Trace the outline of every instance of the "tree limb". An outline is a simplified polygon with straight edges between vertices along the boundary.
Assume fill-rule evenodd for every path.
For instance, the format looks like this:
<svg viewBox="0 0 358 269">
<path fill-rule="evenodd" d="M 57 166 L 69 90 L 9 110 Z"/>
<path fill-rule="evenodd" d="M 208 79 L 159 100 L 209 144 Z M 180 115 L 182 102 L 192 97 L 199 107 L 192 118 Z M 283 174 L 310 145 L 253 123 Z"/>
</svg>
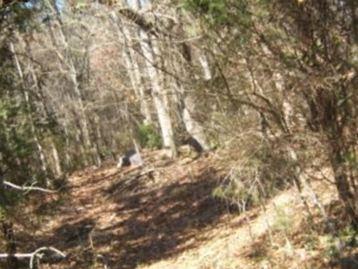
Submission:
<svg viewBox="0 0 358 269">
<path fill-rule="evenodd" d="M 127 8 L 122 8 L 124 9 L 119 9 L 118 12 L 125 17 L 136 24 L 142 29 L 146 32 L 147 32 L 157 37 L 157 32 L 160 30 L 156 29 L 156 28 L 152 22 L 150 22 L 140 14 L 131 9 Z"/>
<path fill-rule="evenodd" d="M 0 253 L 0 259 L 6 259 L 10 256 L 12 256 L 19 259 L 30 259 L 29 264 L 29 268 L 32 269 L 34 268 L 34 264 L 35 258 L 37 258 L 41 259 L 43 256 L 44 255 L 40 253 L 45 251 L 49 251 L 53 252 L 56 255 L 61 258 L 66 258 L 66 254 L 59 250 L 53 247 L 40 247 L 33 252 L 31 253 L 22 253 L 8 254 Z"/>
<path fill-rule="evenodd" d="M 34 187 L 32 186 L 28 187 L 24 186 L 20 186 L 10 182 L 4 180 L 3 183 L 3 185 L 10 187 L 17 190 L 28 191 L 38 191 L 48 193 L 56 193 L 57 191 L 46 189 L 39 187 Z"/>
</svg>

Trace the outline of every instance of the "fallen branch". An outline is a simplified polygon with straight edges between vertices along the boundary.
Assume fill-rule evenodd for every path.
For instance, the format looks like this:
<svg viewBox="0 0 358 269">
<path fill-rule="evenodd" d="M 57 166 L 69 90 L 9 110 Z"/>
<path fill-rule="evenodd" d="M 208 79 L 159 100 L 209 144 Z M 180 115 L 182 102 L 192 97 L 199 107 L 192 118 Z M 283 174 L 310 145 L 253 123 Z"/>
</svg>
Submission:
<svg viewBox="0 0 358 269">
<path fill-rule="evenodd" d="M 10 182 L 4 180 L 3 183 L 3 185 L 10 187 L 17 190 L 28 191 L 39 191 L 47 193 L 55 193 L 58 191 L 54 191 L 52 190 L 46 189 L 39 187 L 34 187 L 32 186 L 28 187 L 24 186 L 20 186 Z"/>
<path fill-rule="evenodd" d="M 26 259 L 26 258 L 30 259 L 29 264 L 29 268 L 32 269 L 34 268 L 34 263 L 36 259 L 36 258 L 40 259 L 45 255 L 41 252 L 49 251 L 54 252 L 54 254 L 58 256 L 60 258 L 66 258 L 66 254 L 57 249 L 53 247 L 43 247 L 36 249 L 34 252 L 30 253 L 22 253 L 8 254 L 0 253 L 0 259 L 6 259 L 9 257 L 14 257 L 18 259 Z"/>
</svg>

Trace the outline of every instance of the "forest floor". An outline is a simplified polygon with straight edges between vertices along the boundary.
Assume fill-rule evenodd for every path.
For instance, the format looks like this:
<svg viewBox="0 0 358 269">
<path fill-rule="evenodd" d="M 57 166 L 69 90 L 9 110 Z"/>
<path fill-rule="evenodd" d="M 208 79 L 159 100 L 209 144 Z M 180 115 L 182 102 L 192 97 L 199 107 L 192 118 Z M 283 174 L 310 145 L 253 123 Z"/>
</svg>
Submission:
<svg viewBox="0 0 358 269">
<path fill-rule="evenodd" d="M 28 232 L 18 233 L 18 249 L 22 252 L 31 251 L 42 246 L 53 246 L 67 254 L 67 258 L 54 264 L 48 264 L 44 261 L 41 268 L 72 269 L 102 268 L 123 269 L 129 268 L 152 269 L 176 268 L 180 269 L 279 268 L 358 268 L 358 267 L 342 267 L 347 257 L 357 256 L 357 251 L 352 250 L 338 262 L 332 262 L 332 239 L 312 201 L 308 199 L 311 212 L 314 217 L 311 221 L 297 191 L 293 188 L 283 190 L 262 205 L 242 213 L 222 200 L 213 197 L 213 191 L 220 184 L 228 172 L 226 167 L 218 165 L 215 154 L 195 159 L 188 158 L 171 161 L 156 157 L 159 152 L 148 152 L 143 155 L 147 164 L 142 167 L 133 167 L 118 169 L 112 163 L 100 168 L 90 168 L 75 173 L 69 177 L 68 185 L 63 193 L 54 195 L 44 195 L 42 200 L 32 201 L 34 205 L 31 213 L 39 217 L 21 229 L 36 230 L 28 237 Z M 343 217 L 337 196 L 332 185 L 322 181 L 312 182 L 312 187 L 319 195 L 319 199 L 326 211 L 337 218 L 337 224 Z M 311 192 L 306 192 L 308 198 Z M 347 264 L 352 264 L 351 259 Z"/>
</svg>

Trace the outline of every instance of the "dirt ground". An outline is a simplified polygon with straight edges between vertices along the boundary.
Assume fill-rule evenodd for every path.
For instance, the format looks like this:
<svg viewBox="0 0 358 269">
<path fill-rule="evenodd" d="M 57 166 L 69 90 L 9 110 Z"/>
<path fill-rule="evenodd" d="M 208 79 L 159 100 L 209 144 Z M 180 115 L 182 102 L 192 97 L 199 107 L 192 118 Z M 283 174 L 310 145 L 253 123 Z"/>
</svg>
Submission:
<svg viewBox="0 0 358 269">
<path fill-rule="evenodd" d="M 61 194 L 45 195 L 34 203 L 33 211 L 25 214 L 36 213 L 38 219 L 20 228 L 34 230 L 30 237 L 25 231 L 17 231 L 18 249 L 22 252 L 29 252 L 42 246 L 52 246 L 66 253 L 66 259 L 57 261 L 42 259 L 40 268 L 69 269 L 104 268 L 125 269 L 129 268 L 152 269 L 176 268 L 180 269 L 245 268 L 328 268 L 329 260 L 323 256 L 324 249 L 319 244 L 310 250 L 307 246 L 302 229 L 309 229 L 308 218 L 298 192 L 293 188 L 282 191 L 262 207 L 257 207 L 239 215 L 239 211 L 220 199 L 214 199 L 213 192 L 225 176 L 225 168 L 218 166 L 214 155 L 193 159 L 187 158 L 175 162 L 157 157 L 157 152 L 149 152 L 144 155 L 146 163 L 143 167 L 132 167 L 117 169 L 113 163 L 100 168 L 90 168 L 74 174 L 70 177 L 65 191 Z M 318 182 L 313 184 L 313 188 L 320 194 L 319 200 L 325 208 L 334 208 L 337 199 L 333 187 Z M 325 237 L 316 235 L 315 240 L 324 241 Z M 312 204 L 313 215 L 318 213 Z"/>
</svg>

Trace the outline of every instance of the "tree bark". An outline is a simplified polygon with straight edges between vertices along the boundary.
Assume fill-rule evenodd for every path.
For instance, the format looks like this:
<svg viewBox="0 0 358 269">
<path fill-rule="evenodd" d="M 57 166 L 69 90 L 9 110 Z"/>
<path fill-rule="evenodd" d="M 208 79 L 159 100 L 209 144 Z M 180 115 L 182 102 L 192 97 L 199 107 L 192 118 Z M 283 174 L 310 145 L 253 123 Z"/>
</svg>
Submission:
<svg viewBox="0 0 358 269">
<path fill-rule="evenodd" d="M 350 180 L 350 172 L 345 160 L 344 161 L 344 156 L 348 156 L 347 152 L 344 151 L 344 146 L 340 142 L 338 138 L 333 141 L 332 140 L 330 145 L 331 151 L 331 157 L 330 159 L 332 167 L 334 173 L 335 183 L 340 198 L 343 202 L 347 213 L 351 219 L 352 223 L 355 227 L 358 227 L 358 200 L 355 193 L 352 185 L 350 182 L 354 182 L 355 179 Z"/>
<path fill-rule="evenodd" d="M 70 48 L 68 43 L 68 39 L 64 30 L 63 23 L 58 17 L 58 22 L 58 35 L 60 39 L 60 42 L 65 52 L 67 57 L 64 57 L 61 53 L 57 51 L 57 55 L 60 59 L 60 61 L 63 61 L 68 70 L 68 76 L 72 84 L 73 88 L 72 88 L 76 98 L 76 101 L 78 105 L 77 114 L 79 118 L 79 124 L 81 135 L 83 145 L 84 143 L 85 152 L 84 158 L 86 163 L 88 163 L 88 153 L 92 151 L 92 145 L 91 141 L 90 134 L 86 112 L 82 94 L 79 83 L 77 78 L 78 74 L 73 60 L 71 55 Z M 55 33 L 53 31 L 51 24 L 48 25 L 54 48 L 58 49 L 55 38 Z"/>
<path fill-rule="evenodd" d="M 36 94 L 41 98 L 41 109 L 44 117 L 48 118 L 49 120 L 51 116 L 47 106 L 45 96 L 42 88 L 39 83 L 39 81 L 37 75 L 35 71 L 35 68 L 31 62 L 29 64 L 29 71 L 31 76 L 32 82 L 37 92 Z M 61 163 L 56 145 L 53 139 L 53 137 L 50 137 L 50 147 L 52 154 L 53 161 L 53 165 L 52 169 L 49 167 L 52 171 L 56 177 L 61 177 L 62 173 Z M 28 58 L 30 59 L 34 59 L 30 42 L 25 38 L 24 40 L 25 44 L 25 54 L 26 52 Z M 52 134 L 52 130 L 50 130 L 51 132 Z"/>
<path fill-rule="evenodd" d="M 10 42 L 10 51 L 12 52 L 14 59 L 15 64 L 23 89 L 23 93 L 27 109 L 29 113 L 28 117 L 29 119 L 31 131 L 36 146 L 38 151 L 38 155 L 40 160 L 41 165 L 41 169 L 45 176 L 46 176 L 46 180 L 48 180 L 47 175 L 48 177 L 48 167 L 44 151 L 39 139 L 32 114 L 32 111 L 29 94 L 25 80 L 24 75 L 24 73 L 19 60 L 16 53 L 14 44 Z M 48 186 L 51 182 L 47 182 Z"/>
<path fill-rule="evenodd" d="M 142 52 L 145 59 L 146 69 L 147 75 L 150 81 L 152 88 L 152 95 L 158 118 L 162 136 L 163 142 L 163 146 L 169 149 L 171 157 L 177 156 L 177 151 L 174 139 L 174 133 L 173 129 L 172 120 L 170 116 L 168 104 L 166 101 L 166 94 L 164 89 L 160 86 L 159 72 L 156 68 L 157 56 L 156 52 L 158 51 L 155 47 L 152 40 L 147 32 L 146 33 L 143 29 L 139 29 L 139 41 Z M 135 10 L 137 9 L 143 4 L 140 0 L 136 3 L 127 3 Z"/>
<path fill-rule="evenodd" d="M 141 108 L 141 112 L 145 119 L 144 123 L 149 124 L 153 122 L 150 109 L 150 105 L 146 96 L 145 92 L 145 88 L 143 87 L 142 78 L 139 65 L 136 59 L 136 53 L 133 47 L 133 43 L 131 39 L 131 35 L 130 31 L 127 26 L 122 23 L 114 11 L 111 15 L 114 21 L 115 25 L 117 29 L 118 35 L 119 38 L 123 39 L 124 43 L 123 51 L 123 55 L 126 65 L 126 69 L 128 73 L 131 83 L 133 89 L 136 95 L 140 100 Z"/>
<path fill-rule="evenodd" d="M 63 174 L 61 166 L 61 162 L 59 156 L 58 151 L 54 142 L 52 138 L 51 138 L 50 142 L 54 165 L 54 169 L 56 177 L 60 177 Z"/>
</svg>

